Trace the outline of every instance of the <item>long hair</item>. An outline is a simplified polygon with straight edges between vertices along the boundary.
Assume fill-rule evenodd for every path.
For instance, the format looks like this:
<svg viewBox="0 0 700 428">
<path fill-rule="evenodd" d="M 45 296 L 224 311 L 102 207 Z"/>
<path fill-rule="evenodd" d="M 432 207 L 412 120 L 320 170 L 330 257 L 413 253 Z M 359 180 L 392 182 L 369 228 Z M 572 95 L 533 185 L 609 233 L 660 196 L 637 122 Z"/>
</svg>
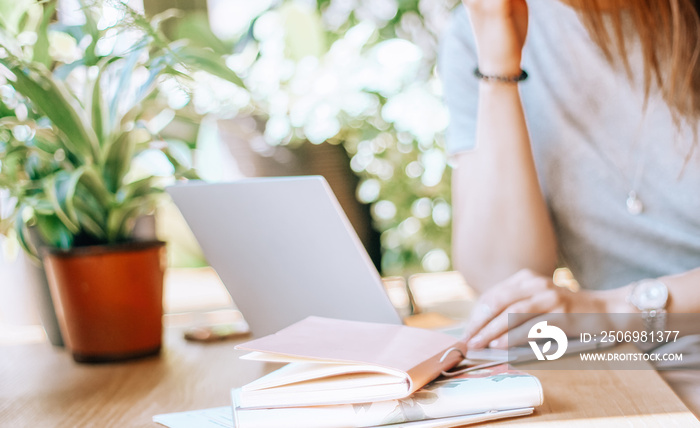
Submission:
<svg viewBox="0 0 700 428">
<path fill-rule="evenodd" d="M 614 61 L 618 53 L 628 73 L 639 73 L 639 70 L 632 70 L 628 61 L 629 31 L 636 32 L 641 46 L 644 64 L 644 88 L 647 99 L 653 86 L 656 86 L 673 113 L 677 122 L 696 123 L 700 120 L 700 18 L 698 14 L 700 0 L 568 0 L 571 5 L 576 6 L 593 39 L 600 47 L 610 61 Z"/>
</svg>

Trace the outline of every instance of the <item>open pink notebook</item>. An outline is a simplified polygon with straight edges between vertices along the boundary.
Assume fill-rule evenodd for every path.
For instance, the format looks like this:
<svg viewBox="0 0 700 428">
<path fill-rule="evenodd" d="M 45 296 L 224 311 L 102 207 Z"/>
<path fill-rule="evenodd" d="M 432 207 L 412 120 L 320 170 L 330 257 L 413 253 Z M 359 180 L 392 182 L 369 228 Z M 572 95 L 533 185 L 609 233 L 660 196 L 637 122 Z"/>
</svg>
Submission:
<svg viewBox="0 0 700 428">
<path fill-rule="evenodd" d="M 405 398 L 461 361 L 460 352 L 446 352 L 454 347 L 466 354 L 466 345 L 455 338 L 443 333 L 399 325 L 340 320 L 317 317 L 309 317 L 274 334 L 239 345 L 237 349 L 253 351 L 240 358 L 289 364 L 243 387 L 240 393 L 240 404 L 247 408 L 294 407 L 368 402 Z"/>
</svg>

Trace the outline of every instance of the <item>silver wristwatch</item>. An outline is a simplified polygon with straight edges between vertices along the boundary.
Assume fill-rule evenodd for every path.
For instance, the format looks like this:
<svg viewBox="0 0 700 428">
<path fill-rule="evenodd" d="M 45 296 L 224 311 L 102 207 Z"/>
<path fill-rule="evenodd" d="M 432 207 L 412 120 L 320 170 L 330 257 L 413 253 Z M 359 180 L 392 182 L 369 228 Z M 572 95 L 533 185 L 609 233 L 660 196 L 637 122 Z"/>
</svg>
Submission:
<svg viewBox="0 0 700 428">
<path fill-rule="evenodd" d="M 649 279 L 640 281 L 634 284 L 627 300 L 638 309 L 642 313 L 642 317 L 645 329 L 650 332 L 659 331 L 663 331 L 665 327 L 666 312 L 665 310 L 668 299 L 668 288 L 663 282 L 653 279 Z"/>
</svg>

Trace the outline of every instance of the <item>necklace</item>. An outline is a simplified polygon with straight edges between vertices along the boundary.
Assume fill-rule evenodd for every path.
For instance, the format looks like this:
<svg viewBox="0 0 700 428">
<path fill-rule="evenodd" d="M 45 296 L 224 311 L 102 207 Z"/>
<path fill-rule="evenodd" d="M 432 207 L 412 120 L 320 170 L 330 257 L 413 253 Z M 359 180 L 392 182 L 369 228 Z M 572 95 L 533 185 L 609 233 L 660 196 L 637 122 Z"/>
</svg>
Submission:
<svg viewBox="0 0 700 428">
<path fill-rule="evenodd" d="M 607 156 L 602 150 L 598 152 L 602 159 L 608 163 L 618 173 L 622 181 L 628 189 L 625 202 L 627 212 L 632 216 L 636 216 L 642 214 L 645 208 L 643 203 L 638 194 L 638 190 L 643 174 L 645 163 L 645 155 L 644 150 L 646 146 L 646 140 L 644 140 L 639 148 L 633 175 L 631 180 L 624 172 L 625 168 L 621 168 L 615 160 L 613 156 Z M 639 141 L 643 125 L 647 116 L 651 111 L 647 108 L 643 113 L 633 139 L 631 141 L 634 143 Z"/>
<path fill-rule="evenodd" d="M 627 195 L 626 204 L 627 212 L 631 215 L 636 216 L 641 214 L 644 210 L 644 205 L 638 195 L 637 191 L 643 171 L 645 163 L 644 149 L 644 145 L 641 146 L 636 165 L 636 169 L 631 184 L 631 189 Z M 620 169 L 621 176 L 624 175 Z"/>
<path fill-rule="evenodd" d="M 636 168 L 631 183 L 630 190 L 627 195 L 626 204 L 627 211 L 630 215 L 637 216 L 644 212 L 644 205 L 638 195 L 637 191 L 642 177 L 646 159 L 645 150 L 647 142 L 645 138 L 641 144 L 636 161 Z M 646 119 L 651 116 L 656 107 L 656 104 L 651 104 L 651 108 L 648 104 L 643 112 L 636 130 L 633 143 L 638 142 L 641 135 L 642 127 Z M 627 178 L 621 168 L 617 168 L 621 175 L 627 182 Z"/>
</svg>

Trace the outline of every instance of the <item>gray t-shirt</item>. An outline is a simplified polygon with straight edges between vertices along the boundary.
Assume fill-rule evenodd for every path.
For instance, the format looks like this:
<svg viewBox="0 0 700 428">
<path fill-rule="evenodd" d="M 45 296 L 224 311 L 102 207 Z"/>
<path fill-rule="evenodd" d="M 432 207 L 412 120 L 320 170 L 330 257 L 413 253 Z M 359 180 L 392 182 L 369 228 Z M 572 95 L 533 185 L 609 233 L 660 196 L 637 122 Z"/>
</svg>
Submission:
<svg viewBox="0 0 700 428">
<path fill-rule="evenodd" d="M 531 0 L 529 29 L 523 56 L 523 67 L 531 76 L 519 85 L 539 179 L 553 220 L 563 261 L 585 289 L 611 289 L 637 280 L 678 273 L 700 267 L 700 145 L 690 155 L 693 142 L 692 131 L 675 127 L 669 109 L 658 93 L 652 92 L 645 112 L 644 103 L 642 56 L 635 43 L 630 50 L 633 78 L 629 79 L 621 65 L 610 64 L 590 37 L 574 10 L 556 0 Z M 473 37 L 465 8 L 460 5 L 443 37 L 439 61 L 439 69 L 451 118 L 447 138 L 449 151 L 453 153 L 474 148 L 478 89 L 478 81 L 473 75 L 476 59 Z M 628 193 L 635 190 L 645 209 L 637 216 L 628 213 L 626 203 Z"/>
</svg>

